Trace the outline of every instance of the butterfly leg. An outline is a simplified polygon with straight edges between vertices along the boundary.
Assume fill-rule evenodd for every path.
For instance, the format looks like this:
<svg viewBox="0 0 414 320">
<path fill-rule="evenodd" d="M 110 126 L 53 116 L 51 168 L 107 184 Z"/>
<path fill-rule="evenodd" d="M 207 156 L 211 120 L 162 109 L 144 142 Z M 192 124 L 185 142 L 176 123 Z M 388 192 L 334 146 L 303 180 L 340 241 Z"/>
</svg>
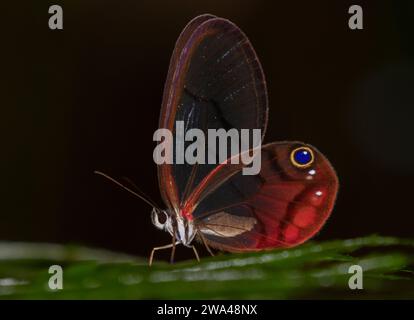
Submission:
<svg viewBox="0 0 414 320">
<path fill-rule="evenodd" d="M 172 247 L 170 259 L 170 260 L 171 265 L 174 261 L 175 252 L 176 248 L 176 236 L 175 231 L 173 236 L 172 243 Z"/>
<path fill-rule="evenodd" d="M 211 256 L 215 256 L 211 249 L 208 245 L 202 233 L 200 232 L 198 233 L 203 243 L 207 250 L 210 254 Z"/>
<path fill-rule="evenodd" d="M 196 258 L 199 263 L 200 261 L 199 255 L 194 245 L 192 245 L 192 248 L 194 252 Z"/>
<path fill-rule="evenodd" d="M 170 244 L 158 247 L 154 247 L 151 252 L 149 260 L 149 266 L 153 265 L 152 264 L 155 251 L 157 251 L 159 250 L 171 248 L 178 244 L 180 242 L 173 242 L 175 243 L 170 243 Z"/>
</svg>

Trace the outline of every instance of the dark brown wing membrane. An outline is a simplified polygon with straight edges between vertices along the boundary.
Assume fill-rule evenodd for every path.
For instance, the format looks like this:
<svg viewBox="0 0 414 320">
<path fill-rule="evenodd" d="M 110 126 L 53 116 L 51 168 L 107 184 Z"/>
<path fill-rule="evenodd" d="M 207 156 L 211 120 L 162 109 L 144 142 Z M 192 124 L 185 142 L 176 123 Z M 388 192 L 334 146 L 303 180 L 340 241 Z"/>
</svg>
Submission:
<svg viewBox="0 0 414 320">
<path fill-rule="evenodd" d="M 195 29 L 207 20 L 215 18 L 213 15 L 205 14 L 197 17 L 190 21 L 184 29 L 176 42 L 174 50 L 171 59 L 166 81 L 164 88 L 163 98 L 159 122 L 159 128 L 166 128 L 171 130 L 174 125 L 174 119 L 179 97 L 178 92 L 174 92 L 174 89 L 181 80 L 179 72 L 183 72 L 184 71 L 181 65 L 178 65 L 178 60 L 182 58 L 182 51 Z M 170 208 L 178 207 L 179 199 L 178 190 L 174 179 L 172 176 L 172 168 L 170 164 L 158 165 L 158 170 L 159 188 L 163 199 L 166 205 Z"/>
<path fill-rule="evenodd" d="M 266 128 L 268 107 L 265 80 L 262 69 L 252 46 L 242 31 L 230 21 L 208 15 L 204 15 L 195 19 L 188 24 L 178 39 L 171 61 L 164 93 L 159 127 L 169 129 L 175 132 L 176 121 L 184 121 L 185 130 L 196 128 L 200 129 L 207 133 L 207 129 L 229 128 L 242 129 L 261 129 L 263 134 Z M 177 210 L 191 191 L 216 165 L 201 164 L 197 165 L 179 164 L 163 164 L 158 166 L 159 185 L 164 201 L 169 207 Z M 206 149 L 206 153 L 216 151 Z"/>
</svg>

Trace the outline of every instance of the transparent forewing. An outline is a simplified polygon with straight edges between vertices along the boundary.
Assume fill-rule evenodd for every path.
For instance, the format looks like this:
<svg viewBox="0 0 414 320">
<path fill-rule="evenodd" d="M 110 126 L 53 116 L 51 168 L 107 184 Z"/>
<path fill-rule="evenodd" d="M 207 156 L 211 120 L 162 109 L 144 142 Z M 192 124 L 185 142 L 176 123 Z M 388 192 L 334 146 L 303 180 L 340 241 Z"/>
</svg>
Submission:
<svg viewBox="0 0 414 320">
<path fill-rule="evenodd" d="M 177 42 L 171 62 L 164 94 L 159 128 L 167 128 L 177 134 L 177 121 L 184 121 L 184 135 L 188 130 L 196 128 L 202 130 L 206 135 L 205 161 L 208 161 L 208 154 L 218 162 L 217 154 L 218 150 L 208 149 L 207 129 L 261 129 L 263 137 L 267 119 L 267 94 L 263 72 L 253 48 L 247 38 L 237 26 L 227 20 L 210 16 L 202 16 L 192 21 L 184 30 Z M 174 164 L 163 164 L 158 166 L 160 188 L 165 202 L 171 207 L 178 209 L 184 200 L 205 176 L 215 168 L 216 164 L 177 164 L 177 149 L 174 144 Z M 193 142 L 189 141 L 184 144 L 184 150 Z"/>
<path fill-rule="evenodd" d="M 306 145 L 314 152 L 314 162 L 308 167 L 297 167 L 292 163 L 290 154 L 296 147 L 305 145 L 298 142 L 272 143 L 262 147 L 261 154 L 261 172 L 257 175 L 242 175 L 241 166 L 226 164 L 219 167 L 203 181 L 190 198 L 185 208 L 192 211 L 195 224 L 210 245 L 217 248 L 230 251 L 252 251 L 273 248 L 281 248 L 293 246 L 302 243 L 319 231 L 329 216 L 334 204 L 338 188 L 338 180 L 333 168 L 325 157 L 312 146 Z M 215 192 L 209 192 L 204 189 L 210 189 Z"/>
</svg>

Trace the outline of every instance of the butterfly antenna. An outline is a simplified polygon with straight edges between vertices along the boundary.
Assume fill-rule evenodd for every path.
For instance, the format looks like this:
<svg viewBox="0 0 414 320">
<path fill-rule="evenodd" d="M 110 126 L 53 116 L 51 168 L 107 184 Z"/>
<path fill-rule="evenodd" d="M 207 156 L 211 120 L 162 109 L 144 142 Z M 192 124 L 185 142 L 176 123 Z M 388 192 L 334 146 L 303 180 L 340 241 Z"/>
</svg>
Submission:
<svg viewBox="0 0 414 320">
<path fill-rule="evenodd" d="M 136 193 L 138 193 L 148 200 L 148 201 L 152 203 L 154 207 L 159 208 L 156 204 L 156 202 L 149 196 L 143 191 L 130 179 L 126 177 L 122 177 L 122 179 L 126 181 L 129 185 L 135 189 Z"/>
<path fill-rule="evenodd" d="M 102 172 L 98 171 L 94 171 L 95 174 L 102 176 L 130 193 L 139 198 L 145 202 L 152 207 L 159 209 L 159 207 L 149 199 L 148 199 L 144 196 L 136 192 L 125 186 L 121 183 L 108 175 Z"/>
</svg>

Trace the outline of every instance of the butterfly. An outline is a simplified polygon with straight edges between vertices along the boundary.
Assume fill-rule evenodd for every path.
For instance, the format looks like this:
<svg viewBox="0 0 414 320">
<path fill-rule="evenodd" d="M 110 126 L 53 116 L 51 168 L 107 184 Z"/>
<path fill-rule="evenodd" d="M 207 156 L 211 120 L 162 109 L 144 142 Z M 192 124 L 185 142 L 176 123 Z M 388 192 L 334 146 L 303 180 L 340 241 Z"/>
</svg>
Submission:
<svg viewBox="0 0 414 320">
<path fill-rule="evenodd" d="M 154 248 L 150 256 L 150 266 L 156 250 L 171 248 L 171 262 L 173 259 L 176 245 L 180 244 L 192 248 L 199 261 L 199 256 L 193 244 L 194 240 L 202 242 L 213 256 L 213 249 L 231 252 L 248 252 L 291 247 L 301 244 L 317 233 L 330 215 L 334 205 L 339 185 L 337 175 L 326 157 L 311 145 L 295 141 L 284 141 L 260 145 L 261 170 L 257 175 L 243 175 L 242 170 L 246 165 L 242 163 L 235 164 L 225 161 L 215 164 L 185 164 L 164 163 L 158 165 L 158 179 L 161 196 L 167 208 L 162 210 L 151 201 L 146 200 L 152 207 L 151 220 L 155 227 L 172 235 L 172 243 Z M 263 139 L 268 119 L 268 101 L 265 77 L 259 60 L 247 36 L 234 24 L 228 20 L 204 13 L 190 21 L 179 36 L 172 55 L 164 91 L 159 122 L 159 127 L 175 133 L 177 121 L 184 121 L 186 130 L 196 128 L 206 132 L 210 129 L 261 129 Z"/>
</svg>

